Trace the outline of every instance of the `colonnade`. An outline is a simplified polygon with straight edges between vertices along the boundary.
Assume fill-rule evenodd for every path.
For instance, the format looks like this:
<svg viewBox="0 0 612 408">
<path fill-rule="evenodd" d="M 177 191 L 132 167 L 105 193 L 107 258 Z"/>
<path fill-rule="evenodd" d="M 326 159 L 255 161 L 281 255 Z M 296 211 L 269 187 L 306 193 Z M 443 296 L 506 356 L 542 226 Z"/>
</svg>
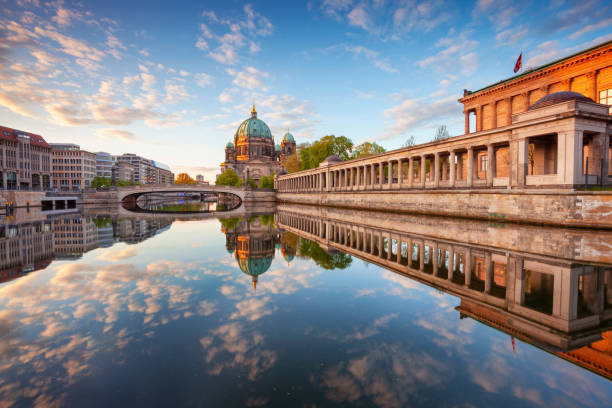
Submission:
<svg viewBox="0 0 612 408">
<path fill-rule="evenodd" d="M 424 188 L 481 187 L 488 187 L 508 185 L 508 166 L 506 162 L 501 170 L 497 168 L 497 152 L 502 151 L 507 157 L 509 144 L 490 144 L 483 146 L 473 146 L 429 153 L 398 155 L 401 157 L 390 157 L 382 155 L 379 159 L 371 157 L 281 176 L 276 181 L 276 187 L 279 191 L 294 192 L 340 191 Z"/>
</svg>

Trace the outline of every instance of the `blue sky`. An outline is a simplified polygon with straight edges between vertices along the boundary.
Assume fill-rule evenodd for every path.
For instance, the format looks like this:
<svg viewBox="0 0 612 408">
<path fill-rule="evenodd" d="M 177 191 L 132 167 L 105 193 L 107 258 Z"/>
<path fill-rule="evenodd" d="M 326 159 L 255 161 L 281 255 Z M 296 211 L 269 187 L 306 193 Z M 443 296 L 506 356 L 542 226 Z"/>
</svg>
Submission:
<svg viewBox="0 0 612 408">
<path fill-rule="evenodd" d="M 252 101 L 278 142 L 289 128 L 299 144 L 329 134 L 349 136 L 354 142 L 375 141 L 389 149 L 400 147 L 411 134 L 420 142 L 429 141 L 437 126 L 445 124 L 453 135 L 463 132 L 462 106 L 457 102 L 464 88 L 473 90 L 512 75 L 515 59 L 524 51 L 524 66 L 535 66 L 612 39 L 612 6 L 606 1 L 440 1 L 331 0 L 303 2 L 239 1 L 123 1 L 85 2 L 30 0 L 0 0 L 0 124 L 41 134 L 50 142 L 74 142 L 91 151 L 132 152 L 169 164 L 174 171 L 187 171 L 214 180 L 225 146 L 242 120 L 248 117 Z"/>
</svg>

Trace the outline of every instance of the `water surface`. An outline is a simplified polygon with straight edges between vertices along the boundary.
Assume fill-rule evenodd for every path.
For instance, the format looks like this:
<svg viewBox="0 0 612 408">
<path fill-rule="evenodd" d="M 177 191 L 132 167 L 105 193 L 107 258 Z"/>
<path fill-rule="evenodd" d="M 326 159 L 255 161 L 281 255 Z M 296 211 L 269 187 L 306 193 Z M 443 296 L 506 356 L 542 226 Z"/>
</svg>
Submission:
<svg viewBox="0 0 612 408">
<path fill-rule="evenodd" d="M 583 367 L 567 358 L 570 351 L 586 347 L 576 345 L 566 349 L 531 339 L 460 311 L 462 304 L 471 300 L 440 286 L 422 283 L 376 261 L 367 262 L 335 245 L 325 246 L 277 214 L 252 214 L 226 219 L 178 220 L 167 218 L 101 216 L 85 211 L 88 215 L 77 214 L 54 217 L 26 215 L 5 222 L 1 242 L 4 281 L 0 286 L 0 400 L 3 405 L 76 406 L 330 406 L 607 406 L 612 398 L 612 383 L 599 371 Z M 604 323 L 583 335 L 598 338 L 585 346 L 597 351 L 598 361 L 611 361 L 611 339 Z M 540 261 L 558 265 L 566 260 L 540 253 Z M 408 248 L 399 242 L 400 258 L 408 257 Z M 391 255 L 398 255 L 398 244 L 391 239 Z M 383 239 L 383 252 L 390 247 Z"/>
</svg>

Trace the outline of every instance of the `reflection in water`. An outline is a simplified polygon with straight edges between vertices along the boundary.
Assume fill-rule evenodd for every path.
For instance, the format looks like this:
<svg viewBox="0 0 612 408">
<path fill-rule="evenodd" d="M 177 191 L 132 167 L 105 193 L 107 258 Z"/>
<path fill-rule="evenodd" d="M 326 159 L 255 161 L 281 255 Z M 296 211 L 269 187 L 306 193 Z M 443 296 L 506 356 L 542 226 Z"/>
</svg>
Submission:
<svg viewBox="0 0 612 408">
<path fill-rule="evenodd" d="M 612 303 L 611 234 L 441 219 L 362 212 L 280 205 L 277 214 L 255 214 L 216 220 L 177 222 L 169 215 L 118 217 L 115 209 L 87 209 L 57 217 L 25 212 L 0 222 L 0 255 L 3 283 L 0 287 L 0 405 L 79 406 L 140 405 L 185 406 L 327 406 L 348 405 L 394 407 L 451 405 L 552 406 L 606 406 L 612 396 Z"/>
<path fill-rule="evenodd" d="M 180 193 L 148 193 L 140 195 L 136 200 L 129 200 L 123 205 L 127 210 L 138 212 L 173 213 L 204 213 L 230 211 L 236 209 L 241 206 L 241 201 L 239 197 L 232 194 L 205 192 L 198 193 L 188 192 Z"/>
</svg>

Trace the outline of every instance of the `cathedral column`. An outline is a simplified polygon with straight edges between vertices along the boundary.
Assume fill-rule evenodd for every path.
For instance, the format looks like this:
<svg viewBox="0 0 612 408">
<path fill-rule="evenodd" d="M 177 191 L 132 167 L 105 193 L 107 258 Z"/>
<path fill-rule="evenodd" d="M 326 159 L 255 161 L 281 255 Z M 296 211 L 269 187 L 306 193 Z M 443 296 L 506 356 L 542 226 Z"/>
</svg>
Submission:
<svg viewBox="0 0 612 408">
<path fill-rule="evenodd" d="M 404 163 L 403 159 L 399 159 L 401 160 L 398 160 L 398 188 L 401 188 L 403 183 L 403 163 Z"/>
<path fill-rule="evenodd" d="M 384 164 L 383 162 L 379 162 L 379 179 L 378 188 L 381 189 L 383 188 L 384 182 Z"/>
</svg>

